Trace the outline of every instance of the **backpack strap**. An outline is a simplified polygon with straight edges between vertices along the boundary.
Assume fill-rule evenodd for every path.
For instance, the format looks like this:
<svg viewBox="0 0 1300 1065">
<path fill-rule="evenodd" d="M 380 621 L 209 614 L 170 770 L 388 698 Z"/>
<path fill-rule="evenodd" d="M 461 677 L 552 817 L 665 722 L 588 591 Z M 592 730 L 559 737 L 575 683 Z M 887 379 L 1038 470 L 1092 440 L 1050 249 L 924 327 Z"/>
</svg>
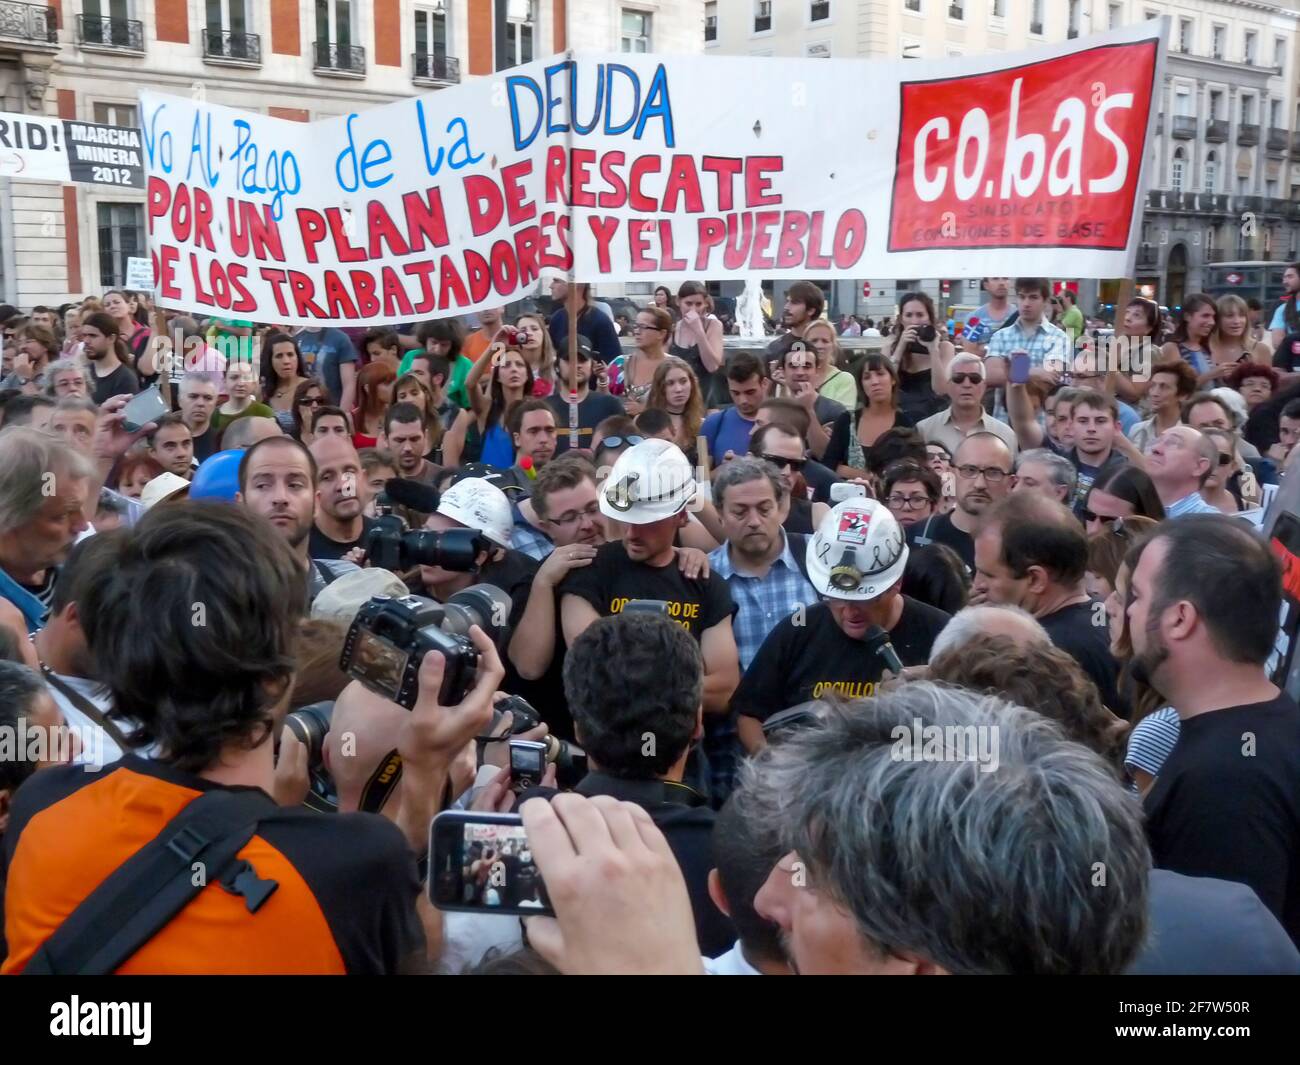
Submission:
<svg viewBox="0 0 1300 1065">
<path fill-rule="evenodd" d="M 66 919 L 33 956 L 24 969 L 25 974 L 52 975 L 106 975 L 117 971 L 212 882 L 244 897 L 249 911 L 254 913 L 279 885 L 275 881 L 261 880 L 248 862 L 236 858 L 256 832 L 259 821 L 279 810 L 268 796 L 256 791 L 215 789 L 189 802 L 155 837 L 106 878 Z"/>
</svg>

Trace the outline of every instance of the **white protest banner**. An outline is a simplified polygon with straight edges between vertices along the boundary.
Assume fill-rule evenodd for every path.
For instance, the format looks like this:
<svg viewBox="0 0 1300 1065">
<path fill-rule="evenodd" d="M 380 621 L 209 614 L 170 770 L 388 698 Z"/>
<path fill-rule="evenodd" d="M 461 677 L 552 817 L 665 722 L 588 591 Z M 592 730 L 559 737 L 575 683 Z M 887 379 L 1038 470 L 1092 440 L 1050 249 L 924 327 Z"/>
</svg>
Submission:
<svg viewBox="0 0 1300 1065">
<path fill-rule="evenodd" d="M 144 173 L 139 129 L 12 113 L 0 113 L 0 176 L 28 180 L 144 188 Z"/>
<path fill-rule="evenodd" d="M 126 261 L 126 272 L 125 287 L 127 291 L 152 293 L 155 286 L 152 259 L 145 257 L 128 257 Z"/>
<path fill-rule="evenodd" d="M 148 92 L 141 94 L 142 132 L 148 170 L 147 217 L 160 305 L 289 324 L 352 324 L 408 321 L 504 304 L 531 291 L 542 270 L 571 273 L 580 281 L 663 281 L 761 274 L 787 278 L 1025 275 L 1112 277 L 1127 274 L 1135 251 L 1154 92 L 1162 67 L 1165 24 L 1160 20 L 1033 52 L 935 63 L 634 55 L 554 57 L 424 96 L 309 125 Z"/>
</svg>

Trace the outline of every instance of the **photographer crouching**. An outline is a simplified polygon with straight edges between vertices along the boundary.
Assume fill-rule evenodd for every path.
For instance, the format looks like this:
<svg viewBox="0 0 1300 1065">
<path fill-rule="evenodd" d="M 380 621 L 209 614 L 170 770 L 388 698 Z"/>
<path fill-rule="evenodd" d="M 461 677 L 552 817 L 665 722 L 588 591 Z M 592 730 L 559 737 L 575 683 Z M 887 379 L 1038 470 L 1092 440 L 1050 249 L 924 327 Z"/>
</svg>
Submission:
<svg viewBox="0 0 1300 1065">
<path fill-rule="evenodd" d="M 406 786 L 387 818 L 363 813 L 324 816 L 296 806 L 276 806 L 276 744 L 293 678 L 293 643 L 306 593 L 306 574 L 283 536 L 267 521 L 239 507 L 178 502 L 152 511 L 117 542 L 84 613 L 85 636 L 113 698 L 113 717 L 134 724 L 133 745 L 155 747 L 153 759 L 131 753 L 95 774 L 71 765 L 35 774 L 15 794 L 4 842 L 8 879 L 5 904 L 9 951 L 4 973 L 391 973 L 424 968 L 440 951 L 440 921 L 425 900 L 419 877 L 430 822 L 441 806 L 454 759 L 490 725 L 503 669 L 494 645 L 475 625 L 465 635 L 477 654 L 471 683 L 450 706 L 437 701 L 450 679 L 443 654 L 423 654 L 413 678 L 403 672 L 406 713 L 395 738 Z"/>
</svg>

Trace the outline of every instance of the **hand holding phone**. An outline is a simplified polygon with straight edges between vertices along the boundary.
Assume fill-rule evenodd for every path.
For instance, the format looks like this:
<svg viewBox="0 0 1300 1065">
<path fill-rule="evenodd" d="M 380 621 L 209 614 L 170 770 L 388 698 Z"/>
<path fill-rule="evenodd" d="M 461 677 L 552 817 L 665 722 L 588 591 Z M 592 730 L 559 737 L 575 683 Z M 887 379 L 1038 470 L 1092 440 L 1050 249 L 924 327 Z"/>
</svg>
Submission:
<svg viewBox="0 0 1300 1065">
<path fill-rule="evenodd" d="M 163 416 L 167 411 L 167 407 L 161 396 L 158 387 L 154 385 L 147 388 L 128 401 L 123 409 L 124 427 L 128 432 L 134 432 Z"/>
<path fill-rule="evenodd" d="M 1008 375 L 1008 382 L 1014 384 L 1027 384 L 1030 378 L 1031 366 L 1030 354 L 1026 351 L 1016 351 L 1011 354 Z"/>
<path fill-rule="evenodd" d="M 511 814 L 446 811 L 435 817 L 430 828 L 428 893 L 433 906 L 442 910 L 510 915 L 554 915 L 540 874 L 535 863 L 521 816 Z"/>
</svg>

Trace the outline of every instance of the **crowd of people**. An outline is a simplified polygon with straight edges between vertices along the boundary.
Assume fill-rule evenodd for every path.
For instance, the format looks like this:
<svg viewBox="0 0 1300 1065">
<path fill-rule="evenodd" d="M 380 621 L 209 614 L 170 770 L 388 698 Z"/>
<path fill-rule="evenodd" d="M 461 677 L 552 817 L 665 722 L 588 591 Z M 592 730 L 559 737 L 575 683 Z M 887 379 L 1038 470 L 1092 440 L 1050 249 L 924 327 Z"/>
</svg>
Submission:
<svg viewBox="0 0 1300 1065">
<path fill-rule="evenodd" d="M 786 288 L 777 336 L 736 348 L 702 281 L 662 288 L 624 324 L 584 285 L 553 284 L 556 311 L 349 330 L 178 316 L 122 291 L 61 308 L 0 306 L 0 734 L 74 741 L 0 747 L 4 971 L 209 972 L 1300 973 L 1300 707 L 1270 679 L 1282 607 L 1282 571 L 1259 529 L 1300 442 L 1300 264 L 1266 327 L 1241 299 L 1189 296 L 1172 324 L 1142 297 L 1125 306 L 1112 338 L 1090 335 L 1070 290 L 1043 278 L 983 278 L 987 298 L 957 335 L 924 292 L 905 293 L 888 322 L 829 321 L 823 289 L 803 280 Z M 227 870 L 125 950 L 98 885 L 169 848 Z M 373 657 L 349 672 L 360 616 L 410 594 L 444 605 L 480 603 L 479 624 L 457 628 L 458 652 Z M 436 910 L 427 891 L 430 822 L 450 810 L 522 814 L 523 834 L 478 837 L 464 857 L 465 896 L 493 910 L 517 896 L 555 916 Z M 552 768 L 522 788 L 512 776 L 509 739 L 544 742 Z M 542 879 L 501 891 L 488 870 L 526 855 Z M 523 699 L 540 721 L 513 731 L 514 715 L 500 701 Z"/>
</svg>

